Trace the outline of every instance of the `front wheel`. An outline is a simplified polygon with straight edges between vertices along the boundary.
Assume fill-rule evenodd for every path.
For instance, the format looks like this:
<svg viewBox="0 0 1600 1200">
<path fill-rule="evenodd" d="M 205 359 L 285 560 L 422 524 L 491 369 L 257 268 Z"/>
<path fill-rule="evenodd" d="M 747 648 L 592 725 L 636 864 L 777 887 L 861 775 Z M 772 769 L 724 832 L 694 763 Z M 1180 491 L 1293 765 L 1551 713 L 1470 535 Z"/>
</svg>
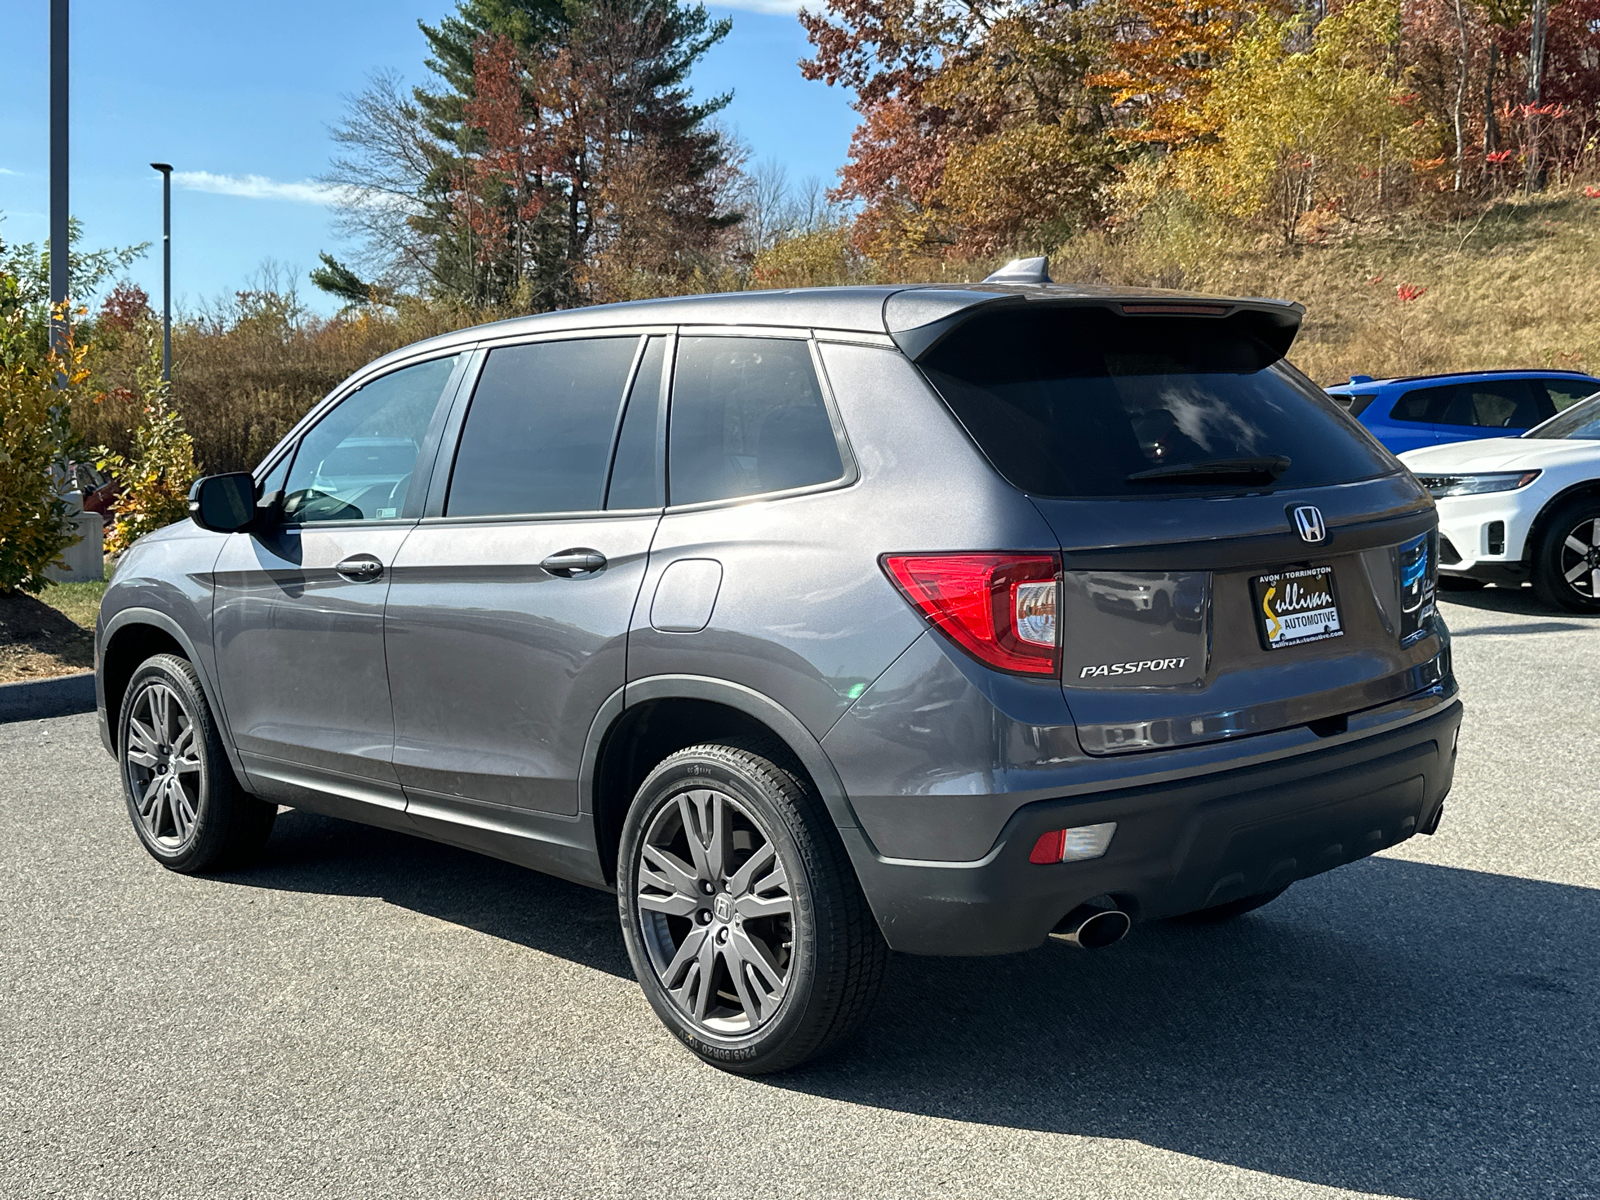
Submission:
<svg viewBox="0 0 1600 1200">
<path fill-rule="evenodd" d="M 146 849 L 159 863 L 179 873 L 198 873 L 241 864 L 262 848 L 275 820 L 277 807 L 245 793 L 236 781 L 193 665 L 176 655 L 159 654 L 142 663 L 129 682 L 119 712 L 117 746 L 127 806 L 135 831 Z"/>
<path fill-rule="evenodd" d="M 1539 598 L 1553 607 L 1567 611 L 1589 613 L 1600 612 L 1600 498 L 1581 498 L 1559 509 L 1546 526 L 1535 548 L 1532 566 L 1532 583 Z"/>
<path fill-rule="evenodd" d="M 807 785 L 758 747 L 706 744 L 679 751 L 655 768 L 640 787 L 624 822 L 619 853 L 618 892 L 621 923 L 632 965 L 650 1004 L 669 1029 L 703 1060 L 724 1070 L 751 1075 L 787 1069 L 834 1047 L 855 1032 L 868 1016 L 884 976 L 888 952 L 824 805 Z"/>
</svg>

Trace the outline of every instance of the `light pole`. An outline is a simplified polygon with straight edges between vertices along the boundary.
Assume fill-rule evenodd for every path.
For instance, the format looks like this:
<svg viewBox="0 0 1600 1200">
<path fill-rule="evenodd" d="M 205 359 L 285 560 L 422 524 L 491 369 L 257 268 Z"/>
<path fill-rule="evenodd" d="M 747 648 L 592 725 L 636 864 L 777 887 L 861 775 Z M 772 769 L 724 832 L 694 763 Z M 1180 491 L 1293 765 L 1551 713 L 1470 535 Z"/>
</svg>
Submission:
<svg viewBox="0 0 1600 1200">
<path fill-rule="evenodd" d="M 161 173 L 163 178 L 163 340 L 162 381 L 170 384 L 171 372 L 171 179 L 172 165 L 164 163 L 151 163 L 151 167 Z"/>
<path fill-rule="evenodd" d="M 49 278 L 51 310 L 50 328 L 52 350 L 64 354 L 68 327 L 67 314 L 60 308 L 67 300 L 70 288 L 70 225 L 68 191 L 69 169 L 68 143 L 69 57 L 68 52 L 69 0 L 50 0 L 50 255 Z"/>
</svg>

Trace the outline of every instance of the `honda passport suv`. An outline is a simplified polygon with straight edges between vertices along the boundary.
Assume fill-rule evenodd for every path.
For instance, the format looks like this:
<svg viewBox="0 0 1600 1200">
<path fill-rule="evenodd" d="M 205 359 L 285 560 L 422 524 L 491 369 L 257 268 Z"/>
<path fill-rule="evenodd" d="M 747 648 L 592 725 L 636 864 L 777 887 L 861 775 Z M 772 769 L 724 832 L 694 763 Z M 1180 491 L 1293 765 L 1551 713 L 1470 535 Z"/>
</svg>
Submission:
<svg viewBox="0 0 1600 1200">
<path fill-rule="evenodd" d="M 622 934 L 644 993 L 669 1030 L 709 1063 L 745 1074 L 783 1069 L 839 1043 L 866 1018 L 890 953 L 996 955 L 1059 940 L 1088 949 L 1110 945 L 1135 923 L 1185 915 L 1218 920 L 1258 907 L 1301 880 L 1435 829 L 1451 782 L 1460 714 L 1446 628 L 1434 610 L 1436 509 L 1414 477 L 1284 360 L 1304 310 L 1290 303 L 1058 285 L 1027 260 L 975 286 L 827 288 L 639 302 L 520 318 L 434 338 L 371 363 L 313 409 L 254 472 L 207 477 L 194 486 L 190 520 L 143 538 L 121 561 L 97 622 L 97 683 L 103 740 L 118 761 L 136 835 L 171 870 L 205 872 L 247 861 L 286 805 L 462 846 L 617 894 Z"/>
</svg>

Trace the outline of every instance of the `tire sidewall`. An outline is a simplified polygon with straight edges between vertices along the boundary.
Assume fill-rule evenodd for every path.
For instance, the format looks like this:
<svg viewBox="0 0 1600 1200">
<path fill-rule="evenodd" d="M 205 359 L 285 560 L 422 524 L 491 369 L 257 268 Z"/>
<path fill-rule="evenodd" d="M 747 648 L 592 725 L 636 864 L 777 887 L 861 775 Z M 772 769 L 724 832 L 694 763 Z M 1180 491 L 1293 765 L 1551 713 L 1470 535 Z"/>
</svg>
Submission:
<svg viewBox="0 0 1600 1200">
<path fill-rule="evenodd" d="M 182 661 L 163 655 L 147 661 L 135 672 L 126 689 L 119 712 L 117 735 L 117 759 L 125 801 L 134 830 L 146 850 L 161 864 L 180 873 L 204 858 L 218 834 L 220 745 L 203 696 Z M 184 846 L 175 851 L 150 838 L 139 816 L 127 756 L 129 722 L 141 692 L 156 682 L 165 685 L 178 694 L 195 732 L 194 742 L 200 758 L 200 784 L 194 835 Z"/>
<path fill-rule="evenodd" d="M 1536 590 L 1547 603 L 1566 611 L 1581 613 L 1600 613 L 1600 598 L 1592 599 L 1579 594 L 1567 582 L 1561 569 L 1561 553 L 1566 537 L 1577 525 L 1600 516 L 1600 499 L 1583 499 L 1565 506 L 1556 513 L 1542 534 L 1533 575 Z"/>
<path fill-rule="evenodd" d="M 619 851 L 617 887 L 619 914 L 628 953 L 643 992 L 660 1019 L 687 1047 L 705 1059 L 734 1070 L 758 1071 L 763 1061 L 777 1054 L 807 1023 L 819 967 L 814 884 L 790 824 L 799 817 L 785 799 L 772 797 L 766 782 L 716 755 L 688 751 L 675 755 L 656 768 L 642 784 L 625 819 Z M 788 986 L 777 1016 L 750 1033 L 725 1038 L 696 1028 L 678 1008 L 659 981 L 644 941 L 635 899 L 640 842 L 658 812 L 683 792 L 709 786 L 728 792 L 756 818 L 765 829 L 788 876 L 794 903 L 794 937 Z"/>
</svg>

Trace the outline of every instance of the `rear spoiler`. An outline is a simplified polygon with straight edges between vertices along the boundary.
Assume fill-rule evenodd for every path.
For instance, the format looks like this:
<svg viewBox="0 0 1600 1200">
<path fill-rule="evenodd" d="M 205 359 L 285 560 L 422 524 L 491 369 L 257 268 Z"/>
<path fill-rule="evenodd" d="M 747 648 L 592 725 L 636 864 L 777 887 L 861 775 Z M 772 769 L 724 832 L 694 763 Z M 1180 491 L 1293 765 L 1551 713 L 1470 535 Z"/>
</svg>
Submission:
<svg viewBox="0 0 1600 1200">
<path fill-rule="evenodd" d="M 1033 306 L 1100 308 L 1133 319 L 1145 316 L 1184 316 L 1217 321 L 1264 344 L 1280 358 L 1286 355 L 1298 332 L 1306 309 L 1298 303 L 1258 297 L 1236 299 L 1154 292 L 1138 293 L 1107 290 L 1094 293 L 1057 285 L 987 283 L 962 287 L 923 287 L 892 293 L 884 303 L 885 331 L 908 358 L 919 360 L 956 328 L 981 312 L 987 313 L 1002 307 Z"/>
</svg>

